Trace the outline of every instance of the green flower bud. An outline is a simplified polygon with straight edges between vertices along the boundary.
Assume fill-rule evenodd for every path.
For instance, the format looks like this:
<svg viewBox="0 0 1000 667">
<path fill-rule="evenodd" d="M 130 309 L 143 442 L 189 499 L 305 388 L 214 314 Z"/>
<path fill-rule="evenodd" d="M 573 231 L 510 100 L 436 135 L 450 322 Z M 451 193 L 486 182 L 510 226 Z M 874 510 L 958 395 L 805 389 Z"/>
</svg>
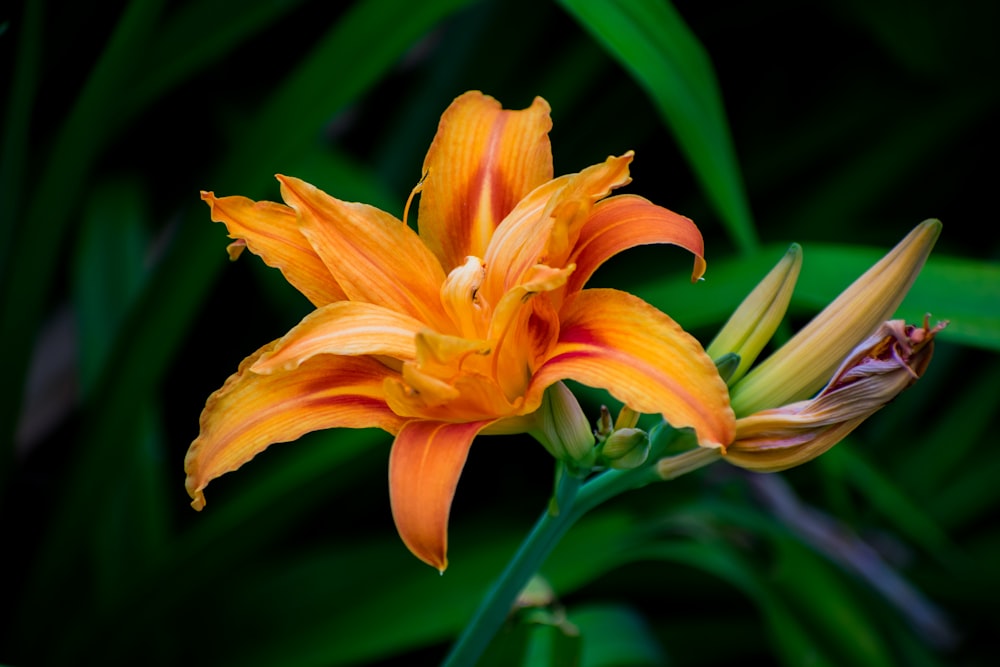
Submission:
<svg viewBox="0 0 1000 667">
<path fill-rule="evenodd" d="M 601 452 L 604 459 L 609 467 L 621 470 L 632 469 L 637 467 L 645 462 L 650 450 L 650 442 L 646 432 L 636 428 L 624 428 L 615 431 L 608 437 L 604 444 Z"/>
<path fill-rule="evenodd" d="M 576 398 L 564 383 L 558 382 L 546 389 L 542 403 L 537 413 L 537 422 L 539 427 L 531 431 L 532 435 L 543 444 L 555 458 L 568 463 L 589 465 L 593 461 L 595 438 L 589 423 Z"/>
</svg>

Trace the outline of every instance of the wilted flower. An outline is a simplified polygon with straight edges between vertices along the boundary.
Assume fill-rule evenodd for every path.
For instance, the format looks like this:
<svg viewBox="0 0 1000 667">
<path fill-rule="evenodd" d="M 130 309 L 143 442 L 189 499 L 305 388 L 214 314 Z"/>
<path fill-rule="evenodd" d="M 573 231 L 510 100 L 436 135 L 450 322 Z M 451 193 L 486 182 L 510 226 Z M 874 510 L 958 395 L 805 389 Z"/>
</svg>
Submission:
<svg viewBox="0 0 1000 667">
<path fill-rule="evenodd" d="M 727 462 L 749 469 L 766 472 L 782 470 L 809 461 L 823 453 L 844 438 L 862 422 L 915 382 L 925 371 L 932 355 L 934 337 L 947 323 L 940 323 L 931 329 L 926 318 L 922 326 L 906 325 L 903 320 L 893 320 L 885 323 L 850 353 L 824 389 L 814 398 L 759 412 L 737 420 L 736 440 L 724 450 Z"/>
</svg>

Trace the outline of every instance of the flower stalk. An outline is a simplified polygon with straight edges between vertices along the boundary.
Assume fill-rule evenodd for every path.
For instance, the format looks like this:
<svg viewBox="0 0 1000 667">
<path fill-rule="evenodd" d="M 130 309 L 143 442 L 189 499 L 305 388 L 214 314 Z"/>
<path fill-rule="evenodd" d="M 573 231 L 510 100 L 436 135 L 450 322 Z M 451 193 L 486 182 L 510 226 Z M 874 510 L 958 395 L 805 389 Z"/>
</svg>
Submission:
<svg viewBox="0 0 1000 667">
<path fill-rule="evenodd" d="M 666 478 L 672 479 L 695 470 L 719 459 L 718 450 L 695 448 L 673 457 L 662 459 L 663 451 L 683 434 L 662 422 L 649 433 L 651 453 L 648 461 L 659 461 L 628 470 L 606 470 L 584 482 L 577 475 L 562 473 L 559 477 L 552 505 L 558 505 L 559 512 L 546 511 L 542 514 L 498 579 L 492 586 L 442 664 L 443 667 L 470 667 L 476 664 L 509 615 L 520 593 L 536 573 L 569 528 L 588 512 L 618 495 L 664 479 L 661 470 L 671 469 L 675 473 Z"/>
</svg>

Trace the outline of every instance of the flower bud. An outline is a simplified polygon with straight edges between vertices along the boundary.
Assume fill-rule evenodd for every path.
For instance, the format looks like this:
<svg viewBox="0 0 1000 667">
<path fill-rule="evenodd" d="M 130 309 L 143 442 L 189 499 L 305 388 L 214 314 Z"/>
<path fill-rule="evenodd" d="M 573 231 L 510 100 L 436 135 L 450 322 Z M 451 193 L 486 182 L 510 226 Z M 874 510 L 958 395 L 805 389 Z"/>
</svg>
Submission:
<svg viewBox="0 0 1000 667">
<path fill-rule="evenodd" d="M 595 431 L 598 439 L 602 441 L 608 437 L 613 432 L 614 428 L 610 413 L 606 405 L 602 405 L 600 409 L 600 415 L 596 423 L 596 427 Z"/>
<path fill-rule="evenodd" d="M 615 423 L 614 428 L 615 430 L 624 429 L 634 429 L 638 423 L 641 414 L 637 412 L 625 404 L 621 409 Z"/>
<path fill-rule="evenodd" d="M 940 233 L 941 223 L 936 220 L 927 220 L 919 225 L 877 263 L 862 275 L 788 342 L 731 387 L 732 408 L 738 417 L 757 412 L 763 409 L 806 398 L 819 389 L 848 352 L 889 318 L 901 302 L 920 271 Z"/>
<path fill-rule="evenodd" d="M 727 372 L 723 377 L 731 385 L 741 379 L 769 341 L 785 315 L 802 265 L 802 252 L 799 244 L 792 244 L 783 257 L 749 294 L 718 333 L 706 351 L 719 367 L 720 373 Z M 735 363 L 725 355 L 736 355 Z"/>
<path fill-rule="evenodd" d="M 636 468 L 645 462 L 650 450 L 650 444 L 649 439 L 645 431 L 635 428 L 623 428 L 613 432 L 604 443 L 601 453 L 608 466 L 615 469 L 624 470 Z"/>
<path fill-rule="evenodd" d="M 863 421 L 916 381 L 925 371 L 932 355 L 934 337 L 948 322 L 943 322 L 930 329 L 926 316 L 922 326 L 908 325 L 901 319 L 886 322 L 848 354 L 827 385 L 814 398 L 771 409 L 766 409 L 736 421 L 736 440 L 725 449 L 725 459 L 734 465 L 761 472 L 778 471 L 804 463 L 825 452 L 846 436 Z"/>
<path fill-rule="evenodd" d="M 538 428 L 531 431 L 532 435 L 541 442 L 554 457 L 561 461 L 575 463 L 587 463 L 592 462 L 595 438 L 589 423 L 576 398 L 564 383 L 557 382 L 546 389 L 538 413 Z"/>
</svg>

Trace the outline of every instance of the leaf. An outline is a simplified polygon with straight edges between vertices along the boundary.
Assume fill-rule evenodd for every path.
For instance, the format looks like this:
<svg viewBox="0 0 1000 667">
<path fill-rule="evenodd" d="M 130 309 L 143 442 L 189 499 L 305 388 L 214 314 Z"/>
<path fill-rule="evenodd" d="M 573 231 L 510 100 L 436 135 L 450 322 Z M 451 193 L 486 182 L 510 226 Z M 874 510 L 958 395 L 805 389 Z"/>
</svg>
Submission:
<svg viewBox="0 0 1000 667">
<path fill-rule="evenodd" d="M 715 207 L 735 244 L 745 253 L 755 250 L 758 242 L 714 71 L 707 53 L 670 2 L 659 0 L 612 2 L 600 0 L 559 0 L 562 4 L 632 75 L 651 97 L 691 164 L 711 203 Z"/>
<path fill-rule="evenodd" d="M 112 347 L 127 313 L 142 286 L 146 271 L 145 264 L 148 250 L 146 201 L 136 182 L 118 180 L 99 184 L 92 192 L 85 207 L 73 268 L 73 293 L 79 339 L 81 386 L 83 397 L 88 398 L 110 358 Z"/>
<path fill-rule="evenodd" d="M 66 551 L 66 545 L 82 545 L 89 503 L 100 496 L 100 485 L 114 454 L 125 419 L 133 419 L 135 401 L 151 395 L 193 319 L 198 305 L 224 260 L 224 246 L 207 219 L 202 204 L 193 200 L 166 256 L 147 283 L 124 327 L 128 334 L 116 341 L 117 372 L 104 375 L 98 385 L 102 401 L 87 415 L 78 455 L 61 495 L 57 513 L 48 526 L 41 551 L 24 589 L 26 604 L 21 615 L 26 646 L 36 639 L 43 624 L 30 622 L 40 617 L 59 593 L 76 558 Z M 368 0 L 354 5 L 320 42 L 256 118 L 245 141 L 225 159 L 218 181 L 243 184 L 253 194 L 251 183 L 263 181 L 289 153 L 294 157 L 315 137 L 331 113 L 350 102 L 378 80 L 412 42 L 436 22 L 463 3 L 453 0 L 419 3 L 400 13 L 398 6 L 386 0 Z M 19 295 L 18 301 L 4 304 L 8 311 L 39 295 Z M 336 64 L 357 60 L 358 67 L 336 69 Z M 263 146 L 257 139 L 262 136 L 281 137 Z M 336 84 L 331 82 L 330 71 L 340 71 Z M 391 12 L 398 19 L 387 23 L 383 18 Z M 361 61 L 353 57 L 362 49 L 367 55 Z M 19 313 L 6 312 L 15 321 Z"/>
<path fill-rule="evenodd" d="M 578 627 L 583 643 L 581 667 L 627 667 L 653 666 L 666 664 L 663 650 L 643 617 L 633 608 L 623 604 L 595 604 L 572 608 L 568 615 L 569 621 Z"/>
<path fill-rule="evenodd" d="M 990 350 L 1000 350 L 1000 265 L 990 262 L 932 254 L 895 316 L 920 323 L 925 313 L 932 313 L 934 320 L 947 319 L 951 323 L 939 336 L 939 340 L 949 340 Z M 667 312 L 687 329 L 721 324 L 784 252 L 787 246 L 767 246 L 749 257 L 717 259 L 711 262 L 704 282 L 694 285 L 681 275 L 635 285 L 632 291 Z M 844 246 L 821 243 L 803 243 L 803 267 L 793 295 L 791 309 L 796 312 L 815 313 L 824 307 L 855 279 L 882 257 L 885 251 L 859 246 Z"/>
<path fill-rule="evenodd" d="M 776 589 L 772 586 L 757 572 L 749 561 L 735 550 L 721 542 L 715 541 L 702 543 L 675 541 L 658 543 L 635 551 L 634 558 L 654 558 L 684 565 L 708 572 L 737 588 L 757 605 L 765 621 L 777 653 L 788 666 L 807 664 L 823 667 L 839 664 L 829 657 Z"/>
<path fill-rule="evenodd" d="M 4 266 L 4 282 L 0 282 L 0 338 L 9 349 L 28 350 L 40 322 L 44 302 L 54 281 L 61 246 L 94 160 L 101 150 L 116 120 L 115 92 L 121 89 L 137 66 L 137 55 L 159 16 L 162 0 L 132 0 L 123 12 L 82 90 L 52 140 L 57 149 L 50 153 L 40 176 L 32 183 L 31 196 L 18 216 L 20 234 L 11 247 L 10 262 Z M 0 486 L 5 483 L 13 428 L 20 402 L 15 395 L 0 401 Z M 27 364 L 27 354 L 13 354 L 0 357 L 0 373 L 11 387 L 22 387 Z M 15 148 L 11 158 L 16 160 L 19 149 Z"/>
<path fill-rule="evenodd" d="M 778 539 L 774 544 L 777 548 L 777 562 L 770 578 L 796 617 L 809 628 L 810 633 L 821 647 L 822 654 L 833 660 L 835 664 L 846 664 L 876 667 L 894 665 L 890 654 L 879 635 L 871 607 L 854 593 L 822 558 L 791 539 Z"/>
<path fill-rule="evenodd" d="M 981 493 L 972 493 L 972 488 L 956 480 L 972 480 L 982 477 L 984 469 L 994 467 L 1000 459 L 990 445 L 1000 401 L 1000 395 L 995 390 L 997 373 L 1000 373 L 1000 361 L 994 358 L 985 360 L 970 377 L 963 366 L 953 363 L 950 375 L 933 374 L 925 376 L 927 381 L 940 380 L 940 389 L 929 398 L 930 404 L 905 413 L 902 418 L 916 429 L 919 436 L 910 438 L 906 452 L 893 471 L 893 476 L 917 498 L 925 499 L 925 512 L 937 516 L 943 507 L 964 507 L 962 514 L 968 512 L 968 516 L 981 515 L 996 505 L 1000 497 L 1000 489 L 984 483 L 979 489 Z M 935 420 L 912 418 L 922 410 L 940 409 Z M 948 511 L 939 516 L 958 519 Z M 947 527 L 953 531 L 955 526 L 948 522 Z"/>
<path fill-rule="evenodd" d="M 147 107 L 170 89 L 234 50 L 240 44 L 253 38 L 301 4 L 304 0 L 288 0 L 281 2 L 259 1 L 242 3 L 235 12 L 231 0 L 202 0 L 181 5 L 165 19 L 148 46 L 149 61 L 141 78 L 125 90 L 121 103 L 127 115 L 136 114 Z"/>
<path fill-rule="evenodd" d="M 927 511 L 894 482 L 869 463 L 849 446 L 838 446 L 819 459 L 825 467 L 839 469 L 836 480 L 845 484 L 866 501 L 866 505 L 883 517 L 904 536 L 918 545 L 941 562 L 956 564 L 961 561 L 957 547 Z"/>
<path fill-rule="evenodd" d="M 13 247 L 25 178 L 30 120 L 36 93 L 40 80 L 39 72 L 43 50 L 42 28 L 43 6 L 40 0 L 24 2 L 23 14 L 19 24 L 20 34 L 17 39 L 17 52 L 14 58 L 14 70 L 6 100 L 2 141 L 0 145 L 0 275 L 4 275 Z M 4 33 L 9 25 L 9 21 L 4 21 L 0 34 Z"/>
<path fill-rule="evenodd" d="M 922 321 L 924 314 L 930 313 L 935 320 L 948 320 L 952 323 L 941 333 L 941 339 L 993 350 L 1000 350 L 1000 263 L 932 254 L 896 315 L 912 322 Z M 796 288 L 796 303 L 824 304 L 839 292 L 837 285 L 843 281 L 844 285 L 877 261 L 883 254 L 874 249 L 811 244 L 806 248 L 802 276 Z"/>
<path fill-rule="evenodd" d="M 568 633 L 561 628 L 554 625 L 545 624 L 532 627 L 529 639 L 527 653 L 523 662 L 524 667 L 576 667 L 580 665 L 581 647 L 581 636 Z"/>
</svg>

